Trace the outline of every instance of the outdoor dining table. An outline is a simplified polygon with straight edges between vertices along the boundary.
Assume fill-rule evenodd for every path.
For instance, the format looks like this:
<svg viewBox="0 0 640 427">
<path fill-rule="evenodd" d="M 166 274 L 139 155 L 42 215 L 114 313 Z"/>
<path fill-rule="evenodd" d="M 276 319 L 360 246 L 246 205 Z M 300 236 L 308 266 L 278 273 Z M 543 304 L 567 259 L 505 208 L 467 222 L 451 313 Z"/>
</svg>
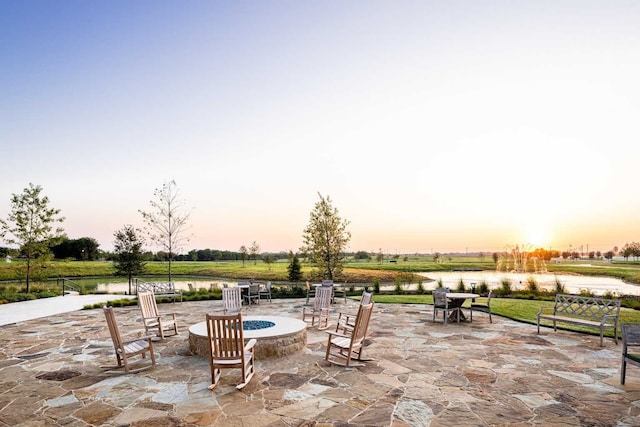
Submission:
<svg viewBox="0 0 640 427">
<path fill-rule="evenodd" d="M 249 295 L 249 283 L 238 283 L 238 288 L 242 289 L 241 290 L 242 304 L 244 305 L 245 296 Z"/>
<path fill-rule="evenodd" d="M 455 292 L 447 292 L 446 296 L 450 301 L 450 307 L 460 307 L 464 304 L 465 300 L 471 298 L 471 299 L 480 297 L 480 295 L 475 293 Z M 462 310 L 460 310 L 460 320 L 466 320 L 466 316 L 464 314 Z M 455 320 L 453 317 L 454 313 L 451 313 L 450 320 Z"/>
</svg>

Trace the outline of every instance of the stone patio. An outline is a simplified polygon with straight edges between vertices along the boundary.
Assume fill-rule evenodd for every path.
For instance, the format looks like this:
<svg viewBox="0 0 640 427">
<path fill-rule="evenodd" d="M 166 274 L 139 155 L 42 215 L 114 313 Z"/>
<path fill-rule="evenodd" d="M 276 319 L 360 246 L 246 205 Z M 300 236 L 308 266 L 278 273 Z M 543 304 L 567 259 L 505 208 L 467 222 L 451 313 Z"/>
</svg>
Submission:
<svg viewBox="0 0 640 427">
<path fill-rule="evenodd" d="M 181 335 L 154 343 L 159 364 L 153 369 L 131 375 L 105 374 L 99 366 L 116 362 L 102 310 L 85 310 L 7 325 L 0 328 L 0 426 L 80 426 L 95 425 L 118 426 L 395 426 L 640 426 L 640 368 L 628 367 L 626 386 L 618 384 L 621 347 L 608 338 L 601 349 L 599 337 L 546 329 L 538 336 L 535 327 L 496 317 L 491 325 L 486 315 L 476 314 L 473 323 L 433 323 L 431 307 L 423 305 L 377 304 L 374 309 L 366 354 L 376 359 L 363 368 L 346 369 L 329 365 L 323 360 L 327 334 L 309 328 L 306 349 L 289 357 L 257 360 L 257 374 L 243 391 L 236 391 L 239 371 L 223 370 L 221 384 L 212 392 L 207 359 L 189 354 L 187 326 L 204 320 L 205 312 L 222 312 L 221 301 L 202 301 L 158 305 L 161 312 L 176 312 L 181 325 Z M 278 300 L 245 309 L 245 313 L 300 317 L 305 300 Z M 143 330 L 137 307 L 115 309 L 121 330 L 136 333 Z M 357 301 L 335 304 L 333 321 L 337 310 L 357 307 Z"/>
</svg>

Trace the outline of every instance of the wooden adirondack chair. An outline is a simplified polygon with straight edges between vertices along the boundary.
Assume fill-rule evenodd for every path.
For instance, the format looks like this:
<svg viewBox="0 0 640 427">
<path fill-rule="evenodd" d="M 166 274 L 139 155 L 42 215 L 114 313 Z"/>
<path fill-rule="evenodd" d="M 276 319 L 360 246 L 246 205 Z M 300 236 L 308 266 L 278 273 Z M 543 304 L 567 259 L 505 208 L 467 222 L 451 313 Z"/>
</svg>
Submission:
<svg viewBox="0 0 640 427">
<path fill-rule="evenodd" d="M 145 370 L 154 366 L 156 362 L 153 347 L 151 335 L 136 338 L 129 340 L 123 340 L 116 321 L 114 312 L 112 307 L 103 307 L 103 309 L 116 354 L 117 365 L 101 366 L 110 370 L 124 368 L 124 373 L 133 373 Z M 146 353 L 150 354 L 150 363 L 146 363 Z M 144 362 L 143 366 L 137 367 Z M 135 357 L 140 355 L 140 359 Z M 132 358 L 137 358 L 131 362 Z"/>
<path fill-rule="evenodd" d="M 168 336 L 177 335 L 178 331 L 177 322 L 175 313 L 160 315 L 157 306 L 155 296 L 153 292 L 138 292 L 138 303 L 141 313 L 145 331 L 148 334 L 150 330 L 153 330 L 157 336 L 163 339 Z M 169 331 L 169 335 L 165 334 Z"/>
<path fill-rule="evenodd" d="M 210 354 L 211 383 L 210 389 L 214 389 L 218 383 L 220 378 L 222 369 L 227 369 L 238 368 L 241 370 L 242 382 L 235 387 L 239 390 L 246 386 L 255 373 L 254 352 L 254 347 L 257 341 L 254 339 L 249 340 L 245 345 L 243 336 L 242 319 L 242 313 L 222 315 L 206 315 L 206 319 L 209 342 Z"/>
<path fill-rule="evenodd" d="M 329 334 L 325 358 L 330 363 L 346 367 L 353 366 L 365 366 L 362 362 L 370 360 L 363 357 L 363 350 L 370 319 L 374 304 L 375 303 L 371 302 L 367 304 L 360 305 L 353 329 L 351 334 L 349 335 L 331 331 L 326 331 Z"/>
<path fill-rule="evenodd" d="M 224 311 L 224 313 L 240 313 L 242 309 L 242 301 L 241 288 L 237 287 L 228 287 L 222 289 L 222 296 Z"/>
<path fill-rule="evenodd" d="M 332 286 L 320 286 L 317 287 L 315 296 L 313 302 L 313 306 L 310 311 L 305 307 L 303 307 L 302 320 L 306 322 L 311 318 L 311 327 L 316 326 L 316 320 L 318 329 L 324 329 L 328 328 L 328 322 L 332 296 Z"/>
</svg>

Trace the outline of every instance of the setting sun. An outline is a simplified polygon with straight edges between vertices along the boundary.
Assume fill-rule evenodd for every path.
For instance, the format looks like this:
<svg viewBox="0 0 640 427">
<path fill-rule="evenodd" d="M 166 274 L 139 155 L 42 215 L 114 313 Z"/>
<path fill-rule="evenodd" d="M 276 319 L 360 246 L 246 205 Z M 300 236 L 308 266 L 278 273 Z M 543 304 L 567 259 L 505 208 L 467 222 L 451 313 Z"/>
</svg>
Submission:
<svg viewBox="0 0 640 427">
<path fill-rule="evenodd" d="M 525 238 L 525 242 L 531 245 L 535 248 L 538 248 L 547 246 L 550 244 L 549 233 L 542 227 L 537 228 L 528 229 L 524 236 Z"/>
</svg>

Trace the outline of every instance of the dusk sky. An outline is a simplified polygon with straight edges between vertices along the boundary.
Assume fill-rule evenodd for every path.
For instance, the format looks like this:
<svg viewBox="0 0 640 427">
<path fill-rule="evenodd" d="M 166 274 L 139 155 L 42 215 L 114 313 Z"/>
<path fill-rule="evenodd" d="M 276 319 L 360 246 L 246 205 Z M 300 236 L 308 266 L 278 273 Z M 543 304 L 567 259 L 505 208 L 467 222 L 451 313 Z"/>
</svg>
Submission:
<svg viewBox="0 0 640 427">
<path fill-rule="evenodd" d="M 143 227 L 140 209 L 147 210 L 155 189 L 173 178 L 191 211 L 191 240 L 184 249 L 237 249 L 256 241 L 263 251 L 297 250 L 319 193 L 330 198 L 352 233 L 350 249 L 395 253 L 504 250 L 508 245 L 523 244 L 566 250 L 570 247 L 604 251 L 640 239 L 640 197 L 636 190 L 640 150 L 640 1 L 626 1 L 168 1 L 0 0 L 0 219 L 8 216 L 11 196 L 34 182 L 67 219 L 63 225 L 69 238 L 94 237 L 102 250 L 113 250 L 113 233 L 127 224 Z"/>
</svg>

